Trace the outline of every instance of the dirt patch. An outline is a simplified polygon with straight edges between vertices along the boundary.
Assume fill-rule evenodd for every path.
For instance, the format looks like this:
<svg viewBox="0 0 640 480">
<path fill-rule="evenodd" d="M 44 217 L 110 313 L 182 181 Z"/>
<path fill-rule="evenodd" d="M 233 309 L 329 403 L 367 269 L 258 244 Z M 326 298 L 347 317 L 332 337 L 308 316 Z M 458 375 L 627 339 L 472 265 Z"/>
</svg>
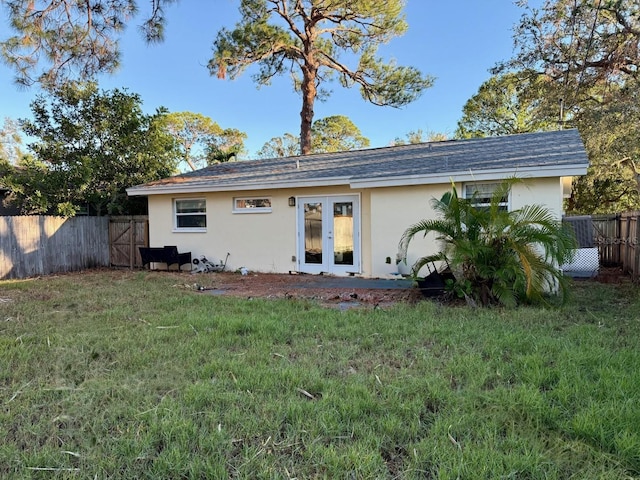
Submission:
<svg viewBox="0 0 640 480">
<path fill-rule="evenodd" d="M 328 276 L 275 274 L 253 273 L 246 275 L 224 272 L 220 273 L 190 274 L 189 279 L 196 289 L 204 294 L 231 296 L 245 298 L 298 299 L 313 300 L 325 305 L 341 309 L 363 306 L 368 307 L 380 307 L 392 305 L 399 302 L 414 303 L 421 298 L 419 291 L 405 282 L 401 284 L 394 280 L 380 281 L 371 289 L 372 282 L 367 279 L 352 278 L 348 279 L 340 279 Z"/>
<path fill-rule="evenodd" d="M 598 272 L 594 280 L 601 283 L 612 283 L 616 284 L 625 283 L 631 282 L 631 277 L 623 272 L 622 267 L 601 267 Z"/>
</svg>

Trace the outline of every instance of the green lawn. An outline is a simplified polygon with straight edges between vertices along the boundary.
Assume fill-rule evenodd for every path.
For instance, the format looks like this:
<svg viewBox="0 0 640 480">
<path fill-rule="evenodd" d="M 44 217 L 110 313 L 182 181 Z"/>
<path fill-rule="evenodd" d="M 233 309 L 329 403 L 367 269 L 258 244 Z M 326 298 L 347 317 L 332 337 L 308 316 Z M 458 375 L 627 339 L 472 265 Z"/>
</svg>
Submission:
<svg viewBox="0 0 640 480">
<path fill-rule="evenodd" d="M 183 287 L 192 277 L 161 273 L 100 271 L 0 284 L 0 478 L 135 479 L 216 478 L 579 479 L 640 478 L 640 289 L 629 284 L 614 285 L 580 282 L 573 285 L 573 299 L 562 309 L 476 310 L 424 302 L 385 309 L 331 310 L 307 301 L 241 299 L 203 294 Z"/>
</svg>

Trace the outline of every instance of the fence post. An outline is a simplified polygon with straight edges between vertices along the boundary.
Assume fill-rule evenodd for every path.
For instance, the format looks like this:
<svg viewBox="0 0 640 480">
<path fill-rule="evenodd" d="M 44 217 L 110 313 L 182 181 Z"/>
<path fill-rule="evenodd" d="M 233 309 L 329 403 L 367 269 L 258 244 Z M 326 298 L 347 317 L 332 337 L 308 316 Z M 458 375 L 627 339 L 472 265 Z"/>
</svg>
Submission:
<svg viewBox="0 0 640 480">
<path fill-rule="evenodd" d="M 130 251 L 129 255 L 130 263 L 129 267 L 132 271 L 135 263 L 135 222 L 132 217 L 129 222 L 129 251 Z"/>
<path fill-rule="evenodd" d="M 636 214 L 633 218 L 634 229 L 633 234 L 633 239 L 630 233 L 630 243 L 632 244 L 634 253 L 634 260 L 632 270 L 632 280 L 635 281 L 637 280 L 640 274 L 640 247 L 639 243 L 640 237 L 640 231 L 639 224 L 640 216 L 637 211 Z"/>
</svg>

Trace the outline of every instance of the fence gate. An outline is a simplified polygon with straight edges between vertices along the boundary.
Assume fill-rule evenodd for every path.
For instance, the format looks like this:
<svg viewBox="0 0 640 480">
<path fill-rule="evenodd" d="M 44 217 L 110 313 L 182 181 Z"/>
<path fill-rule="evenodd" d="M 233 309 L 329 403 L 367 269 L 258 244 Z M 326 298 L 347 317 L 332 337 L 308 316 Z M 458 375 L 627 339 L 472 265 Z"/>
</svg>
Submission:
<svg viewBox="0 0 640 480">
<path fill-rule="evenodd" d="M 111 266 L 135 268 L 134 267 L 142 267 L 141 259 L 138 247 L 147 247 L 149 234 L 148 227 L 148 216 L 115 216 L 110 218 L 109 227 L 110 261 Z"/>
</svg>

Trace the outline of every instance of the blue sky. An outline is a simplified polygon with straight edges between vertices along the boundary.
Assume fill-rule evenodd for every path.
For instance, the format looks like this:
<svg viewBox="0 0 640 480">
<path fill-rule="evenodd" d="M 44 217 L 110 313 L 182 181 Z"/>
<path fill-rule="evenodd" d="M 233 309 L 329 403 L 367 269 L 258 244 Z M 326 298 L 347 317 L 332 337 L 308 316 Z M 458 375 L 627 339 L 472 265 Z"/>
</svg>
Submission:
<svg viewBox="0 0 640 480">
<path fill-rule="evenodd" d="M 332 94 L 326 102 L 315 102 L 315 119 L 333 115 L 347 115 L 370 140 L 372 148 L 384 146 L 414 130 L 452 134 L 462 114 L 463 105 L 490 76 L 488 70 L 497 62 L 512 56 L 512 28 L 523 12 L 510 0 L 408 0 L 405 12 L 409 26 L 407 34 L 394 40 L 380 50 L 381 57 L 396 59 L 399 65 L 411 65 L 436 78 L 435 84 L 415 102 L 401 109 L 373 106 L 362 100 L 357 88 L 345 89 L 336 83 L 331 86 Z M 206 65 L 211 56 L 213 40 L 221 26 L 232 28 L 239 19 L 236 0 L 182 0 L 167 11 L 168 22 L 165 43 L 147 46 L 132 23 L 122 40 L 122 67 L 116 74 L 99 79 L 102 89 L 125 88 L 141 96 L 146 111 L 152 112 L 161 105 L 172 111 L 192 111 L 209 116 L 224 128 L 236 128 L 249 134 L 246 144 L 250 158 L 271 138 L 289 132 L 298 134 L 301 99 L 294 91 L 289 76 L 277 77 L 270 86 L 257 89 L 251 78 L 251 68 L 235 81 L 217 79 L 209 75 Z M 37 93 L 37 89 L 21 90 L 12 84 L 12 71 L 0 65 L 0 117 L 23 118 L 30 116 L 29 104 Z M 147 7 L 145 0 L 138 0 L 142 11 Z M 6 36 L 6 22 L 3 18 L 2 37 Z"/>
</svg>

